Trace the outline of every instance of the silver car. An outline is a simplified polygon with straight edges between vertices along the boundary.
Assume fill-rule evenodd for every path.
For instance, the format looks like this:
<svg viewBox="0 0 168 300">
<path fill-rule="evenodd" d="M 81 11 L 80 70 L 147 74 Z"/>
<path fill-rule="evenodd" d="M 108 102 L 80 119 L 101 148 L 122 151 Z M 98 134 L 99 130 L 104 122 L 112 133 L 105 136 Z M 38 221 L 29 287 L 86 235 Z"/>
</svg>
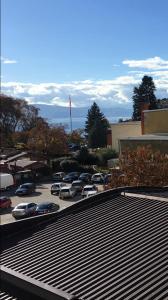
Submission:
<svg viewBox="0 0 168 300">
<path fill-rule="evenodd" d="M 60 189 L 59 196 L 60 199 L 69 198 L 73 198 L 76 194 L 76 190 L 75 190 L 71 187 L 66 186 L 64 187 L 63 187 Z"/>
<path fill-rule="evenodd" d="M 72 189 L 73 189 L 77 192 L 82 192 L 83 187 L 84 185 L 82 181 L 80 180 L 76 180 L 74 181 L 73 181 L 71 185 Z"/>
<path fill-rule="evenodd" d="M 59 183 L 55 183 L 51 185 L 51 194 L 59 194 L 61 188 L 65 186 L 66 186 L 66 184 L 62 182 L 57 182 Z"/>
<path fill-rule="evenodd" d="M 103 173 L 96 173 L 92 175 L 91 180 L 92 183 L 99 184 L 104 183 L 104 177 Z"/>
<path fill-rule="evenodd" d="M 21 203 L 17 205 L 12 211 L 12 215 L 15 219 L 19 219 L 20 218 L 33 216 L 35 214 L 36 206 L 38 206 L 34 203 Z"/>
</svg>

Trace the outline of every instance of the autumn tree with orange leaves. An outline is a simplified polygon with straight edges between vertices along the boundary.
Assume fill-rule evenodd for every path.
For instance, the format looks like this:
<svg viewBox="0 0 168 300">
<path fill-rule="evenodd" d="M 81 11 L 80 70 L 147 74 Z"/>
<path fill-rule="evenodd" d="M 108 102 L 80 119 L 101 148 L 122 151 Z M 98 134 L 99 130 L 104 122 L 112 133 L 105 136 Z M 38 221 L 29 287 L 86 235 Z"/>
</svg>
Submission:
<svg viewBox="0 0 168 300">
<path fill-rule="evenodd" d="M 68 150 L 67 147 L 67 136 L 63 127 L 50 127 L 47 123 L 40 121 L 39 120 L 36 127 L 31 130 L 30 130 L 29 134 L 28 143 L 27 142 L 28 149 L 35 153 L 43 154 L 44 156 L 49 157 L 57 156 L 66 154 Z"/>
<path fill-rule="evenodd" d="M 159 151 L 155 152 L 152 149 L 150 145 L 146 147 L 139 147 L 135 150 L 131 150 L 127 149 L 120 155 L 119 160 L 119 164 L 120 170 L 118 171 L 116 170 L 112 171 L 112 177 L 111 181 L 108 186 L 108 188 L 112 188 L 122 186 L 151 186 L 160 187 L 168 185 L 168 154 L 163 154 Z"/>
</svg>

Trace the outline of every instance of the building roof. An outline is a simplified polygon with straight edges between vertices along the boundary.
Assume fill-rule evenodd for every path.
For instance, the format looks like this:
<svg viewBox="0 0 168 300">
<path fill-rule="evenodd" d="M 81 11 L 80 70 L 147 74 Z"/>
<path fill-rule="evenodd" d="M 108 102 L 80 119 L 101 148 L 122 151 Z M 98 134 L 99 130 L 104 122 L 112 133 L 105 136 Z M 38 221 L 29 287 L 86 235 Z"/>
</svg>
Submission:
<svg viewBox="0 0 168 300">
<path fill-rule="evenodd" d="M 155 112 L 164 111 L 168 111 L 168 108 L 159 108 L 161 109 L 149 110 L 144 110 L 142 111 L 146 113 Z"/>
<path fill-rule="evenodd" d="M 121 121 L 123 122 L 114 123 L 110 123 L 110 126 L 124 126 L 125 124 L 125 126 L 129 125 L 132 126 L 137 125 L 141 126 L 141 121 Z"/>
<path fill-rule="evenodd" d="M 6 291 L 0 290 L 0 299 L 5 300 L 20 300 L 18 299 L 13 296 L 12 296 L 8 293 Z"/>
<path fill-rule="evenodd" d="M 166 275 L 167 271 L 167 265 L 166 261 L 168 240 L 167 235 L 167 223 L 168 201 L 154 200 L 136 197 L 135 193 L 138 193 L 144 189 L 133 189 L 134 196 L 124 196 L 122 191 L 131 192 L 131 188 L 107 191 L 81 201 L 60 212 L 16 222 L 12 224 L 2 225 L 2 234 L 7 237 L 3 239 L 3 251 L 1 259 L 2 265 L 2 280 L 14 282 L 18 288 L 32 289 L 36 295 L 42 293 L 46 296 L 42 299 L 54 299 L 111 300 L 132 299 L 155 300 L 167 299 L 168 293 L 166 289 L 167 283 Z M 163 194 L 168 192 L 168 187 L 159 191 Z"/>
<path fill-rule="evenodd" d="M 22 152 L 20 153 L 10 157 L 7 159 L 6 158 L 6 163 L 14 161 L 21 157 L 25 156 L 29 153 L 25 152 Z"/>
<path fill-rule="evenodd" d="M 14 162 L 10 163 L 10 165 L 17 166 L 18 167 L 22 167 L 22 168 L 30 166 L 36 163 L 37 163 L 37 161 L 33 161 L 26 159 L 21 159 L 23 160 L 18 160 Z"/>
<path fill-rule="evenodd" d="M 159 134 L 155 135 L 150 135 L 146 134 L 141 136 L 128 137 L 120 138 L 120 140 L 141 140 L 139 141 L 144 140 L 157 140 L 168 141 L 168 135 L 163 134 L 162 136 L 162 134 L 158 135 Z"/>
</svg>

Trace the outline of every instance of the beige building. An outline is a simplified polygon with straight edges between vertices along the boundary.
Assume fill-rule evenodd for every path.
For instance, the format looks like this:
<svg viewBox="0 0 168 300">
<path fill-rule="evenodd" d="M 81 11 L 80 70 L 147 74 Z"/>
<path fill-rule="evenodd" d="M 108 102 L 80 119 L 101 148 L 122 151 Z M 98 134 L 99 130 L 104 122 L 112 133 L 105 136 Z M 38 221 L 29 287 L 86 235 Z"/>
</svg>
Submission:
<svg viewBox="0 0 168 300">
<path fill-rule="evenodd" d="M 164 133 L 168 134 L 168 109 L 161 109 L 157 110 L 147 110 L 143 111 L 142 126 L 142 133 L 145 134 L 166 134 Z"/>
<path fill-rule="evenodd" d="M 128 148 L 131 149 L 135 149 L 139 146 L 146 146 L 150 145 L 154 151 L 159 151 L 166 154 L 168 153 L 168 109 L 166 108 L 167 109 L 150 110 L 146 110 L 142 112 L 142 121 L 141 119 L 142 135 L 140 136 L 131 135 L 128 137 L 121 137 L 119 143 L 120 152 Z"/>
<path fill-rule="evenodd" d="M 142 135 L 141 130 L 141 122 L 139 121 L 129 121 L 127 122 L 115 123 L 110 125 L 111 129 L 109 132 L 108 143 L 108 147 L 109 147 L 119 152 L 119 140 L 125 138 L 129 137 L 140 136 Z"/>
</svg>

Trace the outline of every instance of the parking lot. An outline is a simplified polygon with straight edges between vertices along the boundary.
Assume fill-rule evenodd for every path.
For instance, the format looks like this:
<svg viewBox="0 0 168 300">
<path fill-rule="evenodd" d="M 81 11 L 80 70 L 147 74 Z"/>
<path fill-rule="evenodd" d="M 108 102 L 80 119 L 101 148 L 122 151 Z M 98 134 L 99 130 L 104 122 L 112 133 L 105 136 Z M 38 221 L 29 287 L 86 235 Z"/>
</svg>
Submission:
<svg viewBox="0 0 168 300">
<path fill-rule="evenodd" d="M 40 183 L 36 185 L 36 192 L 33 194 L 25 196 L 20 197 L 15 195 L 15 190 L 8 191 L 4 192 L 1 193 L 2 196 L 7 196 L 11 197 L 12 205 L 11 209 L 5 209 L 0 213 L 1 223 L 2 224 L 3 224 L 16 221 L 13 217 L 11 213 L 12 209 L 17 205 L 20 203 L 26 202 L 31 203 L 29 202 L 40 203 L 50 201 L 55 203 L 59 205 L 60 209 L 67 207 L 73 204 L 81 199 L 81 195 L 77 195 L 72 199 L 61 200 L 59 197 L 55 195 L 51 195 L 50 191 L 52 182 L 49 183 Z M 98 185 L 98 190 L 101 191 L 103 187 L 100 185 Z"/>
</svg>

